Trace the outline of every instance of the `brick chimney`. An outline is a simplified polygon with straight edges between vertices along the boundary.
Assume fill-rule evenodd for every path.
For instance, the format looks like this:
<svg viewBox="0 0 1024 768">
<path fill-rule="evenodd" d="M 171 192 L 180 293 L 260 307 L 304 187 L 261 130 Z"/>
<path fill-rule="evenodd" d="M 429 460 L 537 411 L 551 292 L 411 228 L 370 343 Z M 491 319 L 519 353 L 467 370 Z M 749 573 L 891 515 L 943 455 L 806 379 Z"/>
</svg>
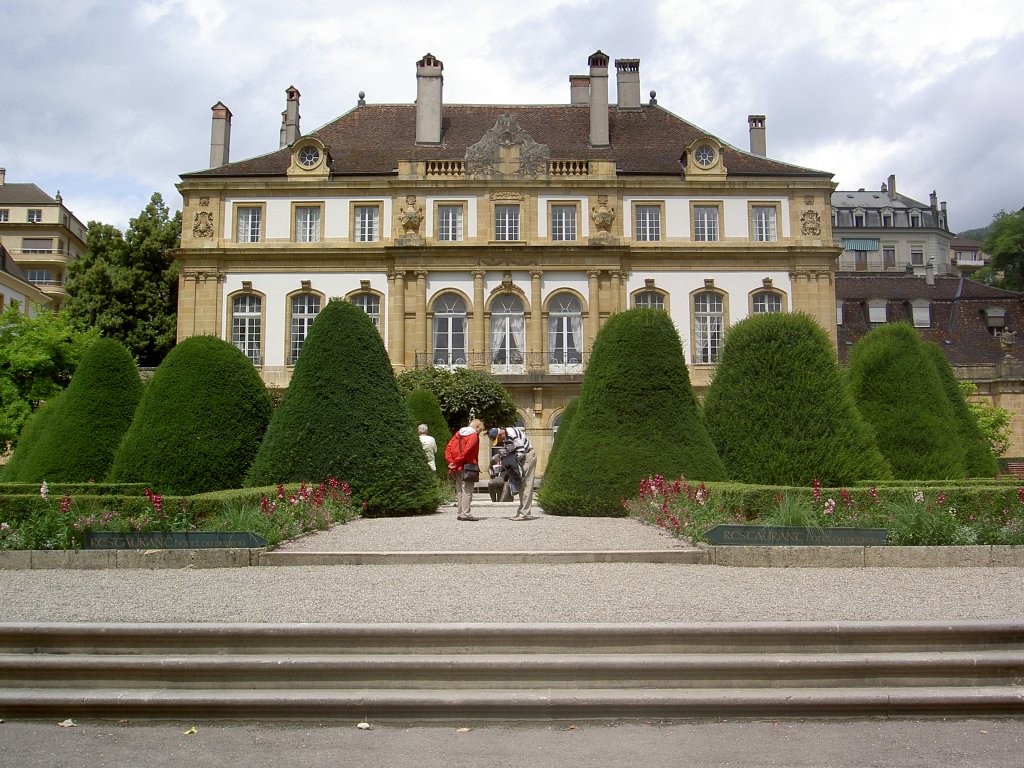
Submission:
<svg viewBox="0 0 1024 768">
<path fill-rule="evenodd" d="M 287 110 L 281 112 L 281 122 L 279 140 L 279 148 L 283 148 L 287 146 Z"/>
<path fill-rule="evenodd" d="M 751 154 L 766 157 L 766 131 L 765 127 L 766 119 L 765 115 L 749 115 L 748 118 L 750 149 Z"/>
<path fill-rule="evenodd" d="M 639 72 L 640 66 L 640 59 L 616 59 L 615 64 L 617 72 L 617 107 L 619 111 L 641 111 L 640 76 Z"/>
<path fill-rule="evenodd" d="M 285 135 L 286 145 L 290 145 L 301 137 L 299 121 L 300 121 L 299 106 L 300 93 L 294 86 L 290 86 L 286 91 L 286 112 Z"/>
<path fill-rule="evenodd" d="M 895 200 L 896 198 L 896 178 L 894 174 L 891 174 L 888 178 L 888 192 L 890 199 Z"/>
<path fill-rule="evenodd" d="M 4 185 L 5 181 L 5 172 L 6 174 L 5 168 L 0 168 L 0 186 Z"/>
<path fill-rule="evenodd" d="M 609 140 L 608 89 L 608 67 L 609 57 L 599 50 L 589 57 L 588 62 L 590 69 L 590 145 L 594 147 L 607 147 L 611 144 Z"/>
<path fill-rule="evenodd" d="M 228 163 L 229 159 L 230 134 L 232 113 L 222 102 L 218 102 L 212 108 L 212 124 L 210 158 L 210 167 L 215 168 Z"/>
<path fill-rule="evenodd" d="M 416 134 L 416 144 L 430 144 L 435 145 L 441 143 L 442 114 L 443 63 L 428 52 L 417 64 Z"/>
<path fill-rule="evenodd" d="M 584 105 L 589 104 L 590 92 L 590 79 L 588 75 L 570 75 L 569 79 L 570 85 L 570 105 Z"/>
</svg>

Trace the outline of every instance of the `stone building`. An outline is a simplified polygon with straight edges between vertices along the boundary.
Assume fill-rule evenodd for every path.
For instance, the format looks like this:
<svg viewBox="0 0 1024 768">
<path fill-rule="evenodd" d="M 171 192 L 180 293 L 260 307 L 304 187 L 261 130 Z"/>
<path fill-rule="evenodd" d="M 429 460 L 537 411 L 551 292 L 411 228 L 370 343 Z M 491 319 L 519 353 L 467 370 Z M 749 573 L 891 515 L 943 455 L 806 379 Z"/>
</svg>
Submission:
<svg viewBox="0 0 1024 768">
<path fill-rule="evenodd" d="M 31 318 L 35 315 L 39 307 L 51 307 L 51 298 L 28 280 L 4 246 L 0 244 L 0 312 L 14 306 Z"/>
<path fill-rule="evenodd" d="M 938 345 L 950 363 L 958 380 L 974 382 L 978 388 L 977 395 L 1011 412 L 1011 445 L 1007 457 L 1024 457 L 1024 349 L 1017 341 L 1017 335 L 1024 326 L 1024 294 L 997 288 L 961 277 L 949 275 L 877 274 L 844 272 L 836 275 L 838 345 L 840 361 L 846 364 L 851 347 L 871 329 L 887 322 L 908 322 L 913 324 L 922 338 Z"/>
<path fill-rule="evenodd" d="M 86 228 L 65 205 L 59 192 L 52 198 L 33 183 L 7 183 L 5 169 L 0 168 L 0 243 L 13 258 L 26 280 L 43 292 L 48 298 L 47 303 L 57 308 L 62 304 L 66 296 L 65 286 L 68 265 L 86 252 Z"/>
<path fill-rule="evenodd" d="M 891 175 L 878 191 L 834 191 L 831 196 L 833 235 L 836 245 L 842 248 L 838 265 L 839 271 L 878 272 L 911 272 L 922 276 L 929 268 L 936 274 L 956 274 L 956 268 L 950 257 L 950 244 L 954 236 L 949 230 L 946 202 L 939 203 L 935 192 L 931 192 L 929 204 L 925 204 L 897 192 L 895 175 Z"/>
<path fill-rule="evenodd" d="M 182 174 L 183 222 L 177 335 L 213 334 L 232 341 L 257 365 L 269 386 L 286 387 L 309 324 L 326 301 L 337 296 L 356 302 L 374 319 L 396 371 L 425 366 L 465 366 L 496 374 L 510 391 L 543 463 L 564 407 L 577 392 L 594 338 L 609 315 L 633 306 L 659 307 L 669 312 L 681 334 L 695 387 L 706 387 L 727 326 L 755 312 L 804 311 L 834 333 L 836 251 L 831 232 L 831 174 L 767 158 L 764 116 L 749 116 L 750 151 L 732 147 L 658 105 L 655 97 L 641 104 L 639 59 L 614 60 L 599 51 L 589 57 L 589 74 L 569 76 L 569 103 L 543 106 L 445 104 L 442 61 L 427 53 L 415 66 L 416 100 L 411 104 L 369 104 L 361 95 L 356 107 L 308 135 L 300 132 L 300 91 L 288 88 L 277 147 L 255 158 L 230 161 L 231 111 L 219 101 L 213 108 L 210 169 Z M 609 99 L 610 71 L 616 79 L 616 101 Z"/>
</svg>

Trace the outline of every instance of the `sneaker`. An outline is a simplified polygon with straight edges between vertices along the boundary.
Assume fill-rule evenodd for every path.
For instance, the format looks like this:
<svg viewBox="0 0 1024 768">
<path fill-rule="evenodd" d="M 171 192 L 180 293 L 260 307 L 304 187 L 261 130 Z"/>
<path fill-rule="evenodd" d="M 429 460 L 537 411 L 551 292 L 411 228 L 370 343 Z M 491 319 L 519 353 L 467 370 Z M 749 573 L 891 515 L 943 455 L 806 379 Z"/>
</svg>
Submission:
<svg viewBox="0 0 1024 768">
<path fill-rule="evenodd" d="M 511 518 L 509 518 L 513 521 L 520 521 L 526 519 L 522 514 L 518 514 Z"/>
<path fill-rule="evenodd" d="M 480 519 L 472 515 L 467 515 L 465 516 L 459 516 L 457 519 L 461 521 L 477 521 Z"/>
</svg>

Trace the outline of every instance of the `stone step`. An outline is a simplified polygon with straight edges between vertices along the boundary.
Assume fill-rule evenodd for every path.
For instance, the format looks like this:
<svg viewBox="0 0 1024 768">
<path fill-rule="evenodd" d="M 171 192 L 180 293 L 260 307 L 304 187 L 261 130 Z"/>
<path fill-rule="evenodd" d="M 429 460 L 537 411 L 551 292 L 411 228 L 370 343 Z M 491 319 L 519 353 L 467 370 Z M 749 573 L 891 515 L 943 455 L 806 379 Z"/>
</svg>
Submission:
<svg viewBox="0 0 1024 768">
<path fill-rule="evenodd" d="M 1020 685 L 1024 679 L 1024 651 L 1011 651 L 833 654 L 829 653 L 745 654 L 536 654 L 448 654 L 228 655 L 100 655 L 0 654 L 0 675 L 4 688 L 66 688 L 72 680 L 78 688 L 97 690 L 107 688 L 232 689 L 420 689 L 497 689 L 758 688 L 796 688 Z"/>
<path fill-rule="evenodd" d="M 90 690 L 74 689 L 0 689 L 0 709 L 6 717 L 73 717 L 149 719 L 314 720 L 336 719 L 426 721 L 558 720 L 716 718 L 720 717 L 967 716 L 1019 715 L 1024 709 L 1024 696 L 1019 688 L 1006 686 L 983 687 L 883 688 L 869 687 L 835 688 L 716 689 L 456 690 L 375 689 L 355 690 L 219 690 L 123 689 Z"/>
<path fill-rule="evenodd" d="M 257 565 L 264 566 L 380 565 L 413 564 L 548 564 L 615 563 L 702 564 L 709 563 L 708 551 L 701 549 L 681 549 L 655 550 L 513 551 L 359 551 L 337 552 L 293 551 L 269 551 L 258 554 Z"/>
</svg>

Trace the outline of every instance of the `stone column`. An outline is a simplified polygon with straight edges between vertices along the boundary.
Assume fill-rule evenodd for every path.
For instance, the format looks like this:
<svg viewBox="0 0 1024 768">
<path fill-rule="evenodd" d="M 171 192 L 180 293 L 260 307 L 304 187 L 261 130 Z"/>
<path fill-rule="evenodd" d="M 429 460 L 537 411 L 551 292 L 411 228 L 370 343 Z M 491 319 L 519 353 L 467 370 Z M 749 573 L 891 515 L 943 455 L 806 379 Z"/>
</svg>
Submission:
<svg viewBox="0 0 1024 768">
<path fill-rule="evenodd" d="M 527 344 L 529 352 L 528 357 L 528 370 L 543 370 L 545 366 L 543 355 L 545 330 L 543 324 L 542 297 L 542 290 L 541 285 L 542 271 L 536 270 L 531 272 L 531 309 L 528 323 L 528 335 Z"/>
<path fill-rule="evenodd" d="M 426 305 L 427 293 L 426 289 L 427 271 L 416 271 L 415 319 L 415 344 L 414 357 L 421 354 L 426 358 L 429 351 L 428 346 L 426 311 Z"/>
<path fill-rule="evenodd" d="M 393 354 L 392 359 L 397 371 L 406 370 L 405 319 L 405 273 L 397 270 L 394 274 L 393 287 L 393 305 L 392 330 Z"/>
<path fill-rule="evenodd" d="M 593 270 L 588 272 L 589 291 L 588 300 L 589 308 L 586 335 L 587 337 L 585 347 L 588 353 L 591 349 L 599 328 L 600 318 L 599 277 L 599 271 Z"/>
<path fill-rule="evenodd" d="M 485 336 L 486 332 L 484 320 L 485 299 L 484 270 L 473 270 L 474 285 L 472 331 L 470 335 L 469 354 L 469 367 L 479 369 L 485 369 Z"/>
</svg>

